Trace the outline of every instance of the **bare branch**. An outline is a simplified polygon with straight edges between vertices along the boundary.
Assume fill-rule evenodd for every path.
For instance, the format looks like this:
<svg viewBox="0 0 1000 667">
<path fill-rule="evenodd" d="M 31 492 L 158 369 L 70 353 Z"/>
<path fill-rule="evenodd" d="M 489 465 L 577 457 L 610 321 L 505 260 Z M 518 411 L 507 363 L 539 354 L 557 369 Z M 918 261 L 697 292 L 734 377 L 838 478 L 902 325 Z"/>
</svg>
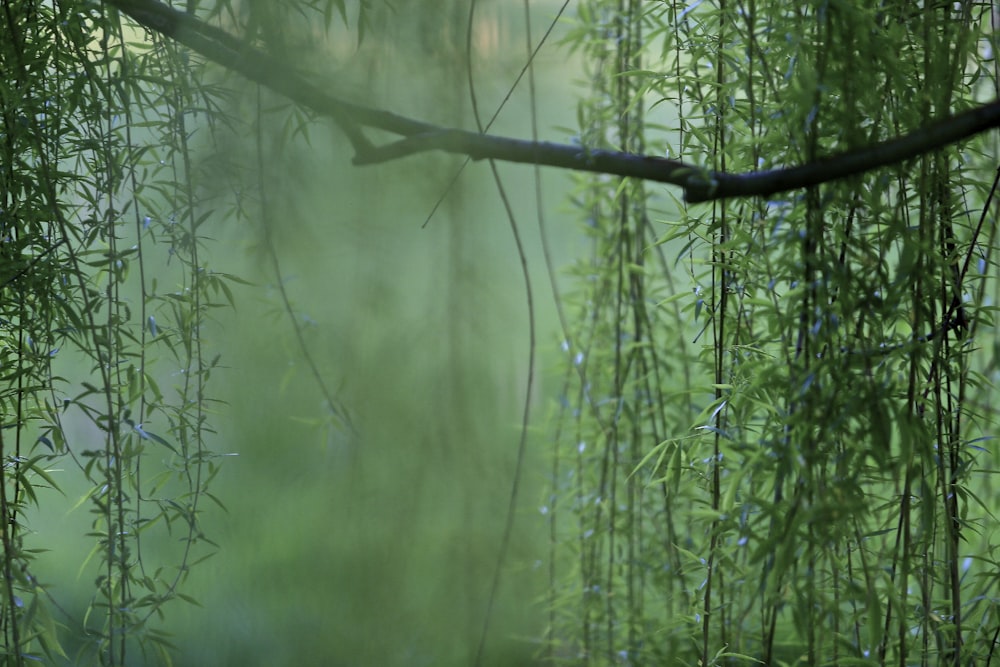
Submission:
<svg viewBox="0 0 1000 667">
<path fill-rule="evenodd" d="M 677 160 L 544 142 L 533 142 L 441 127 L 377 109 L 349 103 L 326 92 L 294 72 L 292 68 L 230 34 L 155 0 L 108 0 L 114 6 L 145 27 L 178 41 L 201 55 L 312 110 L 332 118 L 349 139 L 355 151 L 354 165 L 369 165 L 431 150 L 467 155 L 473 159 L 492 159 L 638 178 L 682 187 L 687 202 L 700 202 L 736 197 L 763 196 L 813 186 L 912 159 L 1000 125 L 1000 100 L 943 119 L 904 136 L 795 167 L 742 174 L 716 172 Z M 405 137 L 397 142 L 375 147 L 361 132 L 367 126 Z"/>
<path fill-rule="evenodd" d="M 731 174 L 711 173 L 718 184 L 711 199 L 771 194 L 820 184 L 912 159 L 1000 125 L 1000 100 L 945 118 L 903 136 L 856 150 L 842 153 L 797 167 L 738 175 Z M 706 200 L 689 191 L 685 197 L 691 202 Z"/>
</svg>

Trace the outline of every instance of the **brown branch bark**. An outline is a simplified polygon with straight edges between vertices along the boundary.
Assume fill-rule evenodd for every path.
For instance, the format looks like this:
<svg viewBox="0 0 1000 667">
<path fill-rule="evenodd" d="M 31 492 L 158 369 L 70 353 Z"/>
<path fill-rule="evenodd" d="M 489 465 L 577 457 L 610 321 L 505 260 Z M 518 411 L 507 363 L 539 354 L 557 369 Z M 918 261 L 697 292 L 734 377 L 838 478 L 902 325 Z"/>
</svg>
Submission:
<svg viewBox="0 0 1000 667">
<path fill-rule="evenodd" d="M 842 153 L 800 166 L 741 174 L 717 172 L 683 162 L 657 157 L 543 142 L 533 142 L 441 127 L 377 109 L 350 103 L 326 92 L 293 71 L 290 67 L 227 32 L 155 0 L 107 0 L 142 26 L 178 41 L 199 54 L 318 113 L 331 117 L 348 137 L 355 151 L 354 164 L 373 164 L 431 150 L 467 155 L 475 160 L 492 159 L 638 178 L 682 187 L 686 202 L 700 202 L 737 197 L 762 196 L 813 186 L 909 160 L 1000 125 L 1000 100 L 940 120 L 903 136 L 857 150 Z M 373 145 L 362 132 L 366 126 L 399 135 L 404 139 L 380 146 Z"/>
</svg>

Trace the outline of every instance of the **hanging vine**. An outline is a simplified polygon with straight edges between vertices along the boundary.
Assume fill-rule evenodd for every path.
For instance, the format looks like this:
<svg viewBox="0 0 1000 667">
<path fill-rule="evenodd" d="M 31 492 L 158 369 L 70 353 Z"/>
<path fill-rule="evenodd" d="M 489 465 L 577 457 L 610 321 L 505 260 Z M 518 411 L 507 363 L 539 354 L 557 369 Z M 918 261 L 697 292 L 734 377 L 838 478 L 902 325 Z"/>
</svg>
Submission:
<svg viewBox="0 0 1000 667">
<path fill-rule="evenodd" d="M 191 159 L 191 119 L 198 114 L 220 120 L 213 89 L 203 83 L 201 65 L 166 40 L 138 41 L 114 14 L 90 3 L 6 2 L 0 15 L 0 68 L 8 75 L 0 95 L 3 116 L 0 209 L 3 262 L 2 277 L 3 386 L 0 449 L 4 473 L 0 502 L 5 588 L 0 607 L 6 665 L 41 659 L 117 665 L 131 663 L 136 653 L 168 663 L 169 641 L 153 622 L 170 599 L 189 598 L 180 588 L 191 567 L 215 550 L 201 528 L 200 517 L 217 462 L 206 442 L 209 436 L 207 382 L 219 359 L 209 360 L 210 308 L 232 303 L 231 276 L 212 272 L 200 252 L 203 221 L 215 212 L 199 188 L 200 168 Z M 77 566 L 94 577 L 92 599 L 82 613 L 51 586 L 52 569 L 35 559 L 48 540 L 43 531 L 33 535 L 32 524 L 60 502 L 53 490 L 84 490 L 68 504 L 90 507 L 90 553 Z M 72 628 L 72 658 L 59 625 Z"/>
<path fill-rule="evenodd" d="M 569 373 L 553 477 L 553 537 L 578 558 L 573 568 L 554 551 L 552 648 L 587 664 L 632 664 L 765 662 L 905 664 L 914 654 L 941 665 L 986 659 L 997 623 L 984 598 L 992 589 L 992 455 L 978 444 L 994 427 L 986 371 L 996 363 L 975 332 L 984 320 L 993 242 L 995 146 L 984 136 L 878 172 L 772 199 L 753 197 L 709 205 L 689 205 L 625 179 L 583 178 L 576 198 L 594 242 L 592 258 L 575 269 L 581 290 L 566 300 L 579 314 L 567 352 Z M 794 7 L 770 2 L 623 3 L 595 1 L 583 4 L 570 40 L 587 55 L 590 94 L 580 107 L 581 142 L 584 146 L 643 153 L 652 146 L 669 158 L 711 154 L 711 171 L 752 174 L 819 160 L 922 127 L 933 117 L 965 110 L 996 89 L 996 78 L 981 59 L 992 14 L 972 2 L 881 11 L 843 3 L 816 2 Z"/>
</svg>

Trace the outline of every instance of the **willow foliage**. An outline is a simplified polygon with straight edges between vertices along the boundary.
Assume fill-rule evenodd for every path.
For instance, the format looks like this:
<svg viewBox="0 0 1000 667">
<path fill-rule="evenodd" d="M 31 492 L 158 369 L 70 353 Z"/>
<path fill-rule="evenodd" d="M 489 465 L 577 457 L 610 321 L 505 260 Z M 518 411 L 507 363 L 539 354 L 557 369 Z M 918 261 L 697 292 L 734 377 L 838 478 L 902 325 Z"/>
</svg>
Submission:
<svg viewBox="0 0 1000 667">
<path fill-rule="evenodd" d="M 564 403 L 552 476 L 553 567 L 549 656 L 579 664 L 988 664 L 997 650 L 997 551 L 993 387 L 998 365 L 991 327 L 995 291 L 995 136 L 974 139 L 904 164 L 773 199 L 747 199 L 686 206 L 660 187 L 612 177 L 580 178 L 577 195 L 592 242 L 592 256 L 573 270 L 578 288 L 565 304 L 578 313 L 568 339 Z M 789 167 L 902 134 L 998 94 L 990 3 L 732 2 L 655 2 L 583 1 L 569 41 L 587 57 L 589 86 L 579 110 L 583 145 L 663 155 L 734 173 Z"/>
<path fill-rule="evenodd" d="M 995 295 L 995 137 L 981 136 L 899 165 L 772 199 L 749 198 L 686 206 L 664 188 L 606 175 L 580 178 L 573 200 L 583 214 L 593 253 L 573 268 L 574 288 L 566 297 L 566 371 L 552 459 L 549 660 L 581 664 L 989 664 L 1000 633 L 997 594 L 992 384 L 998 371 L 997 350 L 988 334 Z M 220 74 L 154 31 L 139 33 L 104 2 L 0 0 L 0 397 L 0 540 L 3 546 L 0 622 L 5 663 L 169 661 L 169 643 L 155 624 L 193 566 L 214 548 L 199 524 L 217 462 L 207 446 L 211 400 L 206 384 L 218 362 L 209 312 L 233 301 L 230 276 L 213 271 L 204 253 L 204 222 L 250 215 L 270 219 L 260 131 L 265 95 L 242 109 L 251 121 L 229 118 L 221 103 L 233 89 Z M 904 134 L 997 95 L 993 7 L 974 2 L 846 2 L 582 0 L 567 41 L 586 57 L 588 83 L 579 112 L 581 145 L 680 159 L 722 172 L 743 173 L 798 165 Z M 280 27 L 288 20 L 326 25 L 355 11 L 359 36 L 370 28 L 370 2 L 188 2 L 186 20 L 213 21 L 201 38 L 230 49 L 260 46 L 254 58 L 286 58 L 290 48 Z M 53 494 L 48 487 L 69 489 L 70 504 L 89 509 L 89 554 L 78 559 L 94 584 L 82 611 L 58 597 L 36 572 L 39 539 L 30 520 Z M 192 159 L 195 140 L 207 145 L 250 134 L 256 138 L 230 165 Z M 176 27 L 179 11 L 120 1 L 155 26 Z M 351 420 L 318 379 L 333 428 L 351 428 Z M 302 110 L 288 114 L 287 135 L 305 134 L 310 117 Z M 222 174 L 235 174 L 240 186 L 220 197 Z"/>
<path fill-rule="evenodd" d="M 0 458 L 3 462 L 0 533 L 3 545 L 0 615 L 4 664 L 19 665 L 29 661 L 111 664 L 169 661 L 169 642 L 156 624 L 169 600 L 188 597 L 181 587 L 190 568 L 215 550 L 200 524 L 217 458 L 206 446 L 211 399 L 205 386 L 219 359 L 209 352 L 210 309 L 232 302 L 231 277 L 212 271 L 204 256 L 202 223 L 215 211 L 201 184 L 205 169 L 191 162 L 193 129 L 205 116 L 218 121 L 216 89 L 199 81 L 200 67 L 166 40 L 141 40 L 111 12 L 89 2 L 4 2 L 0 6 L 0 237 L 0 337 Z M 35 567 L 54 539 L 43 509 L 88 517 L 79 532 L 89 543 L 81 553 L 47 555 L 48 567 Z M 61 562 L 93 583 L 89 601 L 54 589 L 38 569 L 50 571 Z"/>
</svg>

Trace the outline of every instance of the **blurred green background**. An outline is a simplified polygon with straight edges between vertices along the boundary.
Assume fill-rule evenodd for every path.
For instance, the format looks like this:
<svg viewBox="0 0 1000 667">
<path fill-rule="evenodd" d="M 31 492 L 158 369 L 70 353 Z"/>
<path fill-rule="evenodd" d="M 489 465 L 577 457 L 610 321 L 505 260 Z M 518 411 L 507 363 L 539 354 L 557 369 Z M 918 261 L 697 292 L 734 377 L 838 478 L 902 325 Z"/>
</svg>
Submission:
<svg viewBox="0 0 1000 667">
<path fill-rule="evenodd" d="M 211 229 L 210 268 L 230 272 L 256 284 L 239 290 L 236 312 L 219 312 L 206 341 L 228 368 L 212 377 L 215 396 L 229 404 L 214 417 L 213 449 L 239 455 L 226 461 L 213 489 L 229 513 L 206 504 L 205 533 L 221 547 L 217 555 L 192 569 L 185 590 L 203 606 L 176 603 L 165 621 L 179 649 L 178 664 L 471 665 L 483 624 L 514 471 L 528 360 L 527 308 L 518 255 L 487 164 L 470 164 L 425 229 L 421 226 L 463 160 L 434 153 L 374 167 L 352 167 L 349 148 L 327 121 L 312 123 L 308 137 L 282 138 L 288 110 L 267 115 L 266 180 L 273 216 L 271 232 L 298 322 L 324 379 L 354 415 L 357 438 L 329 426 L 328 415 L 280 304 L 260 221 L 227 222 Z M 468 2 L 396 3 L 357 49 L 337 47 L 337 36 L 306 64 L 351 99 L 442 124 L 474 128 L 465 80 L 464 45 Z M 545 622 L 542 605 L 548 549 L 540 511 L 546 462 L 545 439 L 530 440 L 515 531 L 484 664 L 529 664 Z M 523 4 L 498 0 L 480 4 L 475 29 L 475 69 L 480 108 L 490 116 L 526 61 Z M 539 245 L 531 168 L 502 166 L 501 171 L 529 250 L 538 310 L 541 371 L 555 363 L 559 339 Z M 541 137 L 563 142 L 576 114 L 572 83 L 580 68 L 552 39 L 538 63 Z M 560 265 L 583 247 L 565 198 L 570 176 L 549 171 L 543 174 L 544 202 Z M 531 138 L 526 80 L 501 116 L 493 132 Z M 558 3 L 533 3 L 536 41 L 557 11 Z M 535 416 L 545 413 L 547 388 L 536 380 Z M 246 89 L 236 112 L 247 113 L 255 93 Z M 252 158 L 252 147 L 233 144 L 228 149 Z"/>
</svg>

